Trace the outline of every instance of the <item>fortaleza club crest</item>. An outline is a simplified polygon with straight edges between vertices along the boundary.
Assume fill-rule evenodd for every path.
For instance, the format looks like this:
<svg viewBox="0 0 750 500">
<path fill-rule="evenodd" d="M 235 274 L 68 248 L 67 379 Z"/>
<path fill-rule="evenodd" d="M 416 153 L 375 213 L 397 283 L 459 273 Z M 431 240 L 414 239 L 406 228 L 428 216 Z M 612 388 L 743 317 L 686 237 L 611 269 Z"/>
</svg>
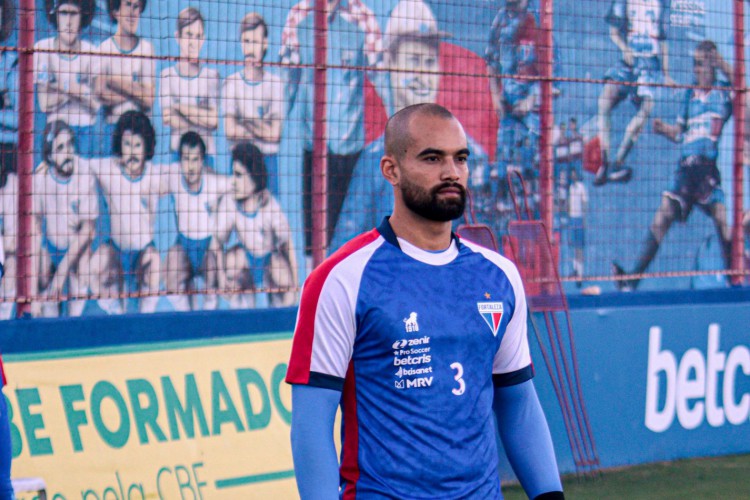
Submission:
<svg viewBox="0 0 750 500">
<path fill-rule="evenodd" d="M 477 304 L 479 312 L 491 330 L 494 336 L 496 337 L 501 323 L 503 312 L 503 302 L 478 302 Z"/>
</svg>

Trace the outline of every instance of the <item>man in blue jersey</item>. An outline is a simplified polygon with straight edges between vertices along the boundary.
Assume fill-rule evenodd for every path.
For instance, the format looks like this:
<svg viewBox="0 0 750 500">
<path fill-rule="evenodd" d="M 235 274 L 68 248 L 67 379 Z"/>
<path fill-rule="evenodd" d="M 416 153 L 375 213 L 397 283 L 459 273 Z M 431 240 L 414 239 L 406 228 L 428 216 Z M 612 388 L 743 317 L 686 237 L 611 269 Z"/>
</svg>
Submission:
<svg viewBox="0 0 750 500">
<path fill-rule="evenodd" d="M 732 68 L 720 55 L 714 42 L 706 40 L 698 44 L 694 53 L 694 67 L 695 85 L 702 87 L 727 87 L 687 89 L 680 115 L 675 124 L 668 124 L 656 118 L 653 123 L 653 131 L 676 143 L 681 143 L 681 153 L 674 186 L 663 193 L 662 202 L 653 219 L 639 258 L 632 274 L 638 275 L 644 273 L 657 253 L 660 245 L 674 221 L 685 222 L 696 205 L 714 221 L 721 246 L 725 267 L 730 267 L 730 233 L 719 171 L 717 167 L 718 148 L 721 132 L 732 111 L 732 102 L 728 81 L 717 81 L 717 70 L 721 71 L 727 79 L 731 78 Z M 616 283 L 620 290 L 629 291 L 637 287 L 639 279 L 619 279 Z M 617 277 L 628 273 L 615 261 L 612 269 Z"/>
<path fill-rule="evenodd" d="M 594 186 L 601 186 L 609 182 L 628 182 L 632 176 L 632 169 L 624 165 L 627 156 L 637 140 L 653 109 L 656 90 L 654 84 L 673 83 L 668 70 L 667 28 L 669 21 L 670 0 L 614 0 L 605 19 L 610 26 L 610 37 L 621 52 L 622 58 L 618 64 L 608 70 L 604 78 L 606 82 L 598 101 L 599 140 L 602 156 L 602 164 L 595 175 Z M 638 109 L 629 124 L 611 165 L 610 157 L 611 114 L 614 108 L 628 96 Z"/>
<path fill-rule="evenodd" d="M 501 498 L 493 409 L 501 440 L 519 480 L 530 498 L 549 499 L 563 498 L 551 437 L 532 382 L 533 372 L 528 346 L 526 300 L 518 271 L 507 258 L 468 241 L 460 240 L 451 232 L 451 221 L 463 215 L 466 198 L 469 150 L 464 129 L 448 110 L 436 104 L 420 104 L 402 109 L 386 123 L 385 152 L 379 167 L 395 193 L 393 211 L 378 227 L 353 239 L 312 272 L 304 285 L 287 378 L 293 386 L 292 447 L 298 487 L 302 499 L 365 498 Z M 342 448 L 340 468 L 332 435 L 336 407 L 342 405 Z"/>
</svg>

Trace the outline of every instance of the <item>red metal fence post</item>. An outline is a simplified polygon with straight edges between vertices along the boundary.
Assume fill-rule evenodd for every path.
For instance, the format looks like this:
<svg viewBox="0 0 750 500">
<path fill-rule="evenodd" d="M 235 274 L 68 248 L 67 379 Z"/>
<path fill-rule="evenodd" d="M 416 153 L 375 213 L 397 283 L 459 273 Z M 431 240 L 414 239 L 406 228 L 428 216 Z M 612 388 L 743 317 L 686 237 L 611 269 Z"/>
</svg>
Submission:
<svg viewBox="0 0 750 500">
<path fill-rule="evenodd" d="M 540 120 L 539 157 L 540 167 L 541 219 L 545 224 L 550 241 L 554 241 L 553 234 L 553 212 L 554 208 L 553 189 L 553 150 L 551 135 L 554 121 L 552 99 L 553 55 L 553 0 L 541 0 L 541 17 L 540 21 L 542 33 L 542 42 L 539 53 L 542 74 L 541 87 Z"/>
<path fill-rule="evenodd" d="M 327 149 L 327 93 L 327 74 L 327 0 L 315 0 L 315 16 L 314 21 L 315 37 L 314 59 L 315 63 L 314 72 L 313 155 L 311 207 L 312 213 L 312 249 L 313 265 L 317 266 L 325 259 L 327 243 Z"/>
<path fill-rule="evenodd" d="M 732 284 L 739 285 L 743 280 L 742 272 L 744 268 L 743 257 L 744 238 L 742 225 L 744 192 L 744 181 L 743 154 L 745 142 L 746 86 L 745 78 L 744 41 L 744 0 L 734 0 L 734 45 L 735 51 L 734 80 L 733 85 L 736 90 L 733 104 L 734 124 L 733 185 L 734 198 L 732 202 L 733 215 L 731 261 L 731 266 L 734 273 L 731 278 Z"/>
<path fill-rule="evenodd" d="M 17 313 L 19 317 L 29 312 L 30 302 L 31 281 L 37 273 L 32 268 L 32 254 L 31 241 L 33 220 L 32 219 L 32 186 L 34 143 L 33 128 L 34 98 L 33 55 L 35 27 L 35 0 L 21 0 L 19 16 L 19 81 L 18 173 L 19 177 L 17 255 Z"/>
</svg>

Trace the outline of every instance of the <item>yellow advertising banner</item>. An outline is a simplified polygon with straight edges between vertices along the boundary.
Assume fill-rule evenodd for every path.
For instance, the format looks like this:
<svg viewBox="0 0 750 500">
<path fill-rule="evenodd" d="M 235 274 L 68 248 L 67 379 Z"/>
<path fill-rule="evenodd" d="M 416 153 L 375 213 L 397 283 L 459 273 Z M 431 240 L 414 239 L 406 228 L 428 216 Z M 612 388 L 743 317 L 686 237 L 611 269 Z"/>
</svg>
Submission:
<svg viewBox="0 0 750 500">
<path fill-rule="evenodd" d="M 291 344 L 291 333 L 238 337 L 11 356 L 4 357 L 9 384 L 4 390 L 10 404 L 14 477 L 37 476 L 46 480 L 48 500 L 230 499 L 297 499 L 290 448 L 291 390 L 284 381 Z M 18 498 L 32 500 L 35 494 L 26 494 Z"/>
</svg>

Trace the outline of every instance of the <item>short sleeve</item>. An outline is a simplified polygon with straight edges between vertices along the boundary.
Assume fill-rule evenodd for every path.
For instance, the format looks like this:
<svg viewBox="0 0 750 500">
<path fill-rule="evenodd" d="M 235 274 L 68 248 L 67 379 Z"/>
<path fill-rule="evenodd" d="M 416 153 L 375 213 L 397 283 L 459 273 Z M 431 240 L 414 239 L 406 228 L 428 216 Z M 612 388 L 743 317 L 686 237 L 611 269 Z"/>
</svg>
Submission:
<svg viewBox="0 0 750 500">
<path fill-rule="evenodd" d="M 511 283 L 515 301 L 511 318 L 508 324 L 500 346 L 495 356 L 493 364 L 493 382 L 499 386 L 515 385 L 533 377 L 528 338 L 527 319 L 528 321 L 527 304 L 525 294 L 519 273 L 514 265 L 508 261 L 508 265 L 503 267 Z"/>
</svg>

